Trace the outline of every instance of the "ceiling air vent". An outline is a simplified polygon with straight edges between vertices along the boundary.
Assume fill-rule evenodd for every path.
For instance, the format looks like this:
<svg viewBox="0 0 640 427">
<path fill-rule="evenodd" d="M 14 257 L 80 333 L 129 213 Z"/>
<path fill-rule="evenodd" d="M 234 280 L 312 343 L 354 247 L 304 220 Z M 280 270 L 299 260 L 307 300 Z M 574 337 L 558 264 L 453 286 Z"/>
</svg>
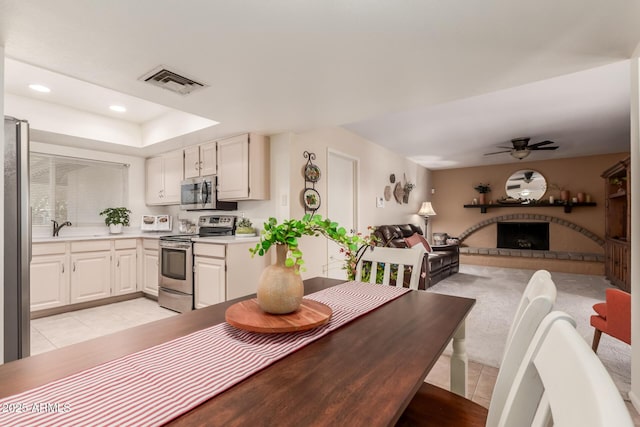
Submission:
<svg viewBox="0 0 640 427">
<path fill-rule="evenodd" d="M 138 79 L 182 95 L 186 95 L 196 90 L 201 89 L 208 86 L 169 70 L 165 66 L 160 66 Z"/>
</svg>

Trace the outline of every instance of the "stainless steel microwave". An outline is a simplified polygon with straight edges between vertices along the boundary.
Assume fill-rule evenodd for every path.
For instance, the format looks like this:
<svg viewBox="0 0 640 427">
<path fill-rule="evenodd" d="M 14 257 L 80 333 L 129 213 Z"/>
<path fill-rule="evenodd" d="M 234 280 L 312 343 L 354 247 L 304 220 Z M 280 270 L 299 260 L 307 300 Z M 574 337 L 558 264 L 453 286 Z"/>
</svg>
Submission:
<svg viewBox="0 0 640 427">
<path fill-rule="evenodd" d="M 215 175 L 201 177 L 192 178 L 182 181 L 180 190 L 181 198 L 180 208 L 183 210 L 237 210 L 237 202 L 217 201 L 217 183 Z"/>
</svg>

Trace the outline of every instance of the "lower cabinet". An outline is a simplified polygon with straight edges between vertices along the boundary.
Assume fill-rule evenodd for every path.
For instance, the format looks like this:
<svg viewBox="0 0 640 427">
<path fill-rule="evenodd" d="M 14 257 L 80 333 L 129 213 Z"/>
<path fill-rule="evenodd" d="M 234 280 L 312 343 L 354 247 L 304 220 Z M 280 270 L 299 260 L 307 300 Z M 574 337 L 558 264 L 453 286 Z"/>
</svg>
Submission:
<svg viewBox="0 0 640 427">
<path fill-rule="evenodd" d="M 263 257 L 257 256 L 252 259 L 248 248 L 255 246 L 255 242 L 248 243 L 219 244 L 207 243 L 194 243 L 194 304 L 196 308 L 201 308 L 206 306 L 256 293 L 259 278 L 263 270 L 270 262 L 270 257 Z"/>
<path fill-rule="evenodd" d="M 54 243 L 39 246 L 33 253 L 30 270 L 30 307 L 31 311 L 41 310 L 63 306 L 69 304 L 69 267 L 68 258 L 66 254 L 66 245 L 63 243 Z"/>
<path fill-rule="evenodd" d="M 134 238 L 114 239 L 37 243 L 32 244 L 32 260 L 30 266 L 30 305 L 31 311 L 48 309 L 136 292 L 138 288 L 138 265 L 137 258 L 139 239 Z M 153 265 L 155 272 L 155 287 L 157 295 L 157 249 Z"/>
<path fill-rule="evenodd" d="M 158 297 L 159 279 L 159 243 L 158 239 L 142 239 L 142 291 L 147 294 Z"/>
<path fill-rule="evenodd" d="M 219 303 L 225 301 L 226 276 L 225 273 L 225 259 L 213 258 L 201 256 L 194 257 L 194 286 L 195 298 L 194 302 L 195 308 L 200 308 Z"/>
<path fill-rule="evenodd" d="M 605 276 L 615 285 L 627 292 L 631 292 L 630 261 L 630 243 L 627 241 L 621 241 L 609 238 L 605 242 Z"/>
<path fill-rule="evenodd" d="M 114 273 L 113 290 L 112 295 L 121 295 L 137 291 L 137 253 L 138 239 L 119 239 L 113 241 L 114 255 L 112 264 Z"/>
<path fill-rule="evenodd" d="M 71 294 L 70 303 L 77 303 L 95 300 L 111 296 L 111 251 L 96 251 L 94 252 L 72 253 L 71 258 L 72 269 L 71 274 Z"/>
<path fill-rule="evenodd" d="M 137 253 L 136 249 L 128 249 L 124 250 L 117 250 L 115 257 L 115 268 L 114 295 L 120 295 L 135 292 L 137 285 Z"/>
</svg>

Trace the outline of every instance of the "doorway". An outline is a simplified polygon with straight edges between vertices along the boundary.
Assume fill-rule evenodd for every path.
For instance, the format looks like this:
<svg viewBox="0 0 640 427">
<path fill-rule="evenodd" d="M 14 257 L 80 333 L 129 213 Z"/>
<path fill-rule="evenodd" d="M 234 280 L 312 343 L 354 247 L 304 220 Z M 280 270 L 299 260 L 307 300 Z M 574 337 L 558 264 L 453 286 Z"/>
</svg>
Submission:
<svg viewBox="0 0 640 427">
<path fill-rule="evenodd" d="M 333 150 L 329 149 L 327 163 L 327 217 L 336 222 L 349 231 L 358 229 L 358 181 L 359 159 Z M 327 260 L 325 271 L 327 278 L 346 279 L 347 275 L 344 265 L 345 256 L 340 252 L 340 247 L 331 240 L 327 240 Z"/>
</svg>

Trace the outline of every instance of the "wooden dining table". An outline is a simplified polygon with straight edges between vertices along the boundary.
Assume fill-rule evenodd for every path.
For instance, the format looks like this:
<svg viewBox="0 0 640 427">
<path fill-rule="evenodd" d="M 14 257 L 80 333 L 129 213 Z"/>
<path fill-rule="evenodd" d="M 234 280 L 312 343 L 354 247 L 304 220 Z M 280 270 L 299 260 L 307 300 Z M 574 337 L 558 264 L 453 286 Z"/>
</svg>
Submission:
<svg viewBox="0 0 640 427">
<path fill-rule="evenodd" d="M 394 425 L 450 341 L 454 339 L 452 361 L 452 390 L 465 395 L 467 364 L 464 346 L 465 320 L 476 300 L 421 291 L 410 291 L 283 358 L 170 422 L 171 426 L 279 426 Z M 38 355 L 0 365 L 0 398 L 16 394 L 101 364 L 157 345 L 225 321 L 225 312 L 237 299 L 157 321 Z M 305 293 L 309 294 L 345 282 L 337 279 L 314 278 L 305 280 Z"/>
</svg>

